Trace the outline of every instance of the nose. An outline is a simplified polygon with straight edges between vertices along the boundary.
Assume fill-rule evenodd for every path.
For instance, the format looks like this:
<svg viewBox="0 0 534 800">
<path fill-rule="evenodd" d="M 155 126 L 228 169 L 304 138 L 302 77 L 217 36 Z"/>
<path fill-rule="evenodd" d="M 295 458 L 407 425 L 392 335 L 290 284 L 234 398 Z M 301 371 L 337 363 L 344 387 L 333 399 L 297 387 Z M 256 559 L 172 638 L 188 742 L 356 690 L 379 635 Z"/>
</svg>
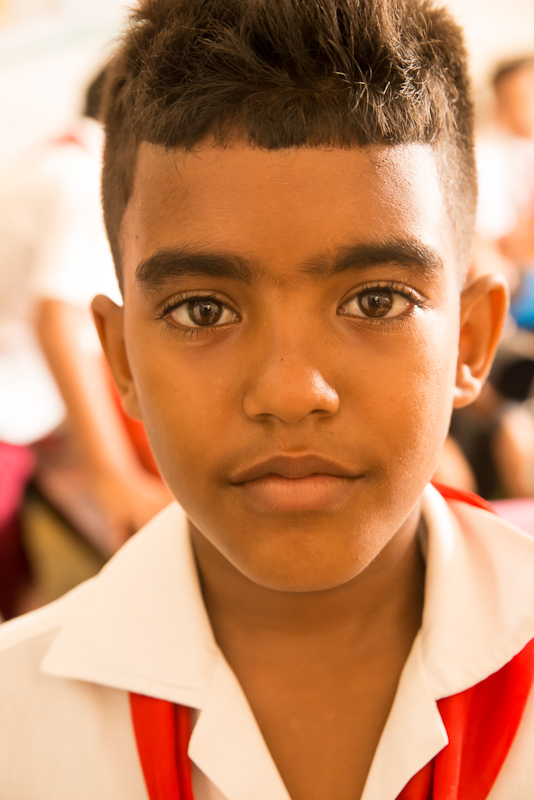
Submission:
<svg viewBox="0 0 534 800">
<path fill-rule="evenodd" d="M 301 421 L 311 415 L 326 417 L 335 415 L 339 409 L 339 396 L 319 369 L 310 362 L 310 358 L 303 353 L 294 353 L 283 355 L 279 352 L 268 355 L 255 371 L 254 376 L 245 393 L 243 406 L 248 418 L 259 420 L 276 419 L 287 424 L 293 424 Z"/>
</svg>

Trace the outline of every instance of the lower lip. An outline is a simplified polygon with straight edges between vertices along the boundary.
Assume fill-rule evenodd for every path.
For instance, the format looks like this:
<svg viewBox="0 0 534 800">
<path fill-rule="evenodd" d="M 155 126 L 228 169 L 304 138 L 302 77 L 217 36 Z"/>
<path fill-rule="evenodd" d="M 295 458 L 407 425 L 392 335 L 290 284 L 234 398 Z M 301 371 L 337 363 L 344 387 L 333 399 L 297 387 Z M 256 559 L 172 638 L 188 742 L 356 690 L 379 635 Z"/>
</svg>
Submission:
<svg viewBox="0 0 534 800">
<path fill-rule="evenodd" d="M 253 500 L 265 507 L 280 511 L 317 511 L 334 507 L 342 502 L 353 487 L 355 479 L 325 474 L 314 474 L 303 478 L 291 479 L 276 475 L 269 475 L 237 485 Z"/>
</svg>

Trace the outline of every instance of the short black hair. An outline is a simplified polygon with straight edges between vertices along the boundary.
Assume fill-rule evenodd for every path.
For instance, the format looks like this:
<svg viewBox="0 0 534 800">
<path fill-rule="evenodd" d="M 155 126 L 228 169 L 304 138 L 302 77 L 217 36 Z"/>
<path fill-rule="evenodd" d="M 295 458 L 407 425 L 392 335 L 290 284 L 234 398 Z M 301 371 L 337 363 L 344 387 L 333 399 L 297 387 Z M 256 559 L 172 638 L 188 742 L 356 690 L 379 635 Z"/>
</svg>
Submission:
<svg viewBox="0 0 534 800">
<path fill-rule="evenodd" d="M 465 262 L 472 243 L 476 202 L 476 179 L 473 140 L 473 107 L 463 34 L 448 12 L 427 0 L 141 0 L 108 70 L 103 117 L 107 132 L 103 176 L 103 199 L 105 220 L 119 278 L 121 283 L 120 223 L 132 191 L 137 152 L 141 142 L 189 150 L 210 134 L 222 145 L 237 137 L 264 149 L 316 146 L 363 147 L 382 144 L 430 143 L 436 148 L 445 198 Z"/>
</svg>

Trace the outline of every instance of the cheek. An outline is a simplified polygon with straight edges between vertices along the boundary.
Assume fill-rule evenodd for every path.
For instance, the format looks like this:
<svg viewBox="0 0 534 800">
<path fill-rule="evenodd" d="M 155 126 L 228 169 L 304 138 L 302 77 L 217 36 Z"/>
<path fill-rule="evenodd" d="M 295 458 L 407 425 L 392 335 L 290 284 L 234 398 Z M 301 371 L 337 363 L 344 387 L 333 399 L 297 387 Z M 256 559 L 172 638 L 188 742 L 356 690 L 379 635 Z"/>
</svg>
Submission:
<svg viewBox="0 0 534 800">
<path fill-rule="evenodd" d="M 395 395 L 391 401 L 402 416 L 400 420 L 403 451 L 401 458 L 404 468 L 433 471 L 449 427 L 456 373 L 457 349 L 457 325 L 445 321 L 441 325 L 438 315 L 433 315 L 435 323 L 419 330 L 416 337 L 406 342 L 403 351 L 402 366 L 396 369 L 397 378 Z M 394 430 L 394 423 L 392 418 L 386 426 Z M 392 405 L 393 414 L 396 408 Z"/>
<path fill-rule="evenodd" d="M 231 371 L 218 361 L 215 365 L 209 359 L 201 358 L 195 348 L 184 352 L 183 343 L 173 341 L 172 335 L 165 335 L 156 343 L 151 343 L 148 337 L 136 336 L 137 345 L 129 351 L 129 356 L 142 418 L 158 464 L 170 486 L 177 480 L 181 480 L 217 460 L 227 434 L 231 413 L 238 405 L 238 399 L 231 391 L 235 389 L 231 377 Z M 157 345 L 157 358 L 153 355 Z"/>
<path fill-rule="evenodd" d="M 416 323 L 383 335 L 370 334 L 364 345 L 353 351 L 353 363 L 358 365 L 351 373 L 350 382 L 346 383 L 347 403 L 347 422 L 360 430 L 361 443 L 368 457 L 380 466 L 380 473 L 386 472 L 391 477 L 401 475 L 407 471 L 431 475 L 448 430 L 456 373 L 458 325 L 455 315 L 442 312 L 425 311 Z"/>
</svg>

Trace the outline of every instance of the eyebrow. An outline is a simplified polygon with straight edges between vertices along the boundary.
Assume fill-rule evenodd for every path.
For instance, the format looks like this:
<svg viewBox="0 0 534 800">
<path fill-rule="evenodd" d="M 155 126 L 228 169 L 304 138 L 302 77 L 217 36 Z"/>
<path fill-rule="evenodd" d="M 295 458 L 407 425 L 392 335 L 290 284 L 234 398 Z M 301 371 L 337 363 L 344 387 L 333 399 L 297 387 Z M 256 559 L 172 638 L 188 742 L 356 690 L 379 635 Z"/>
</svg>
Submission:
<svg viewBox="0 0 534 800">
<path fill-rule="evenodd" d="M 136 279 L 146 290 L 158 290 L 174 279 L 197 276 L 227 278 L 252 284 L 255 280 L 269 278 L 268 271 L 258 263 L 238 256 L 221 253 L 204 253 L 182 248 L 161 250 L 140 263 L 136 269 Z M 395 239 L 377 243 L 361 243 L 340 249 L 333 258 L 326 255 L 301 265 L 302 273 L 321 280 L 351 270 L 359 270 L 379 265 L 395 264 L 423 275 L 430 275 L 443 269 L 443 261 L 434 249 L 416 240 L 408 239 Z"/>
<path fill-rule="evenodd" d="M 159 251 L 138 265 L 136 269 L 136 280 L 147 289 L 157 289 L 174 279 L 189 276 L 224 277 L 242 281 L 251 284 L 260 268 L 247 260 L 236 256 L 230 256 L 218 253 L 209 254 L 190 251 L 186 249 L 165 249 Z"/>
<path fill-rule="evenodd" d="M 408 239 L 395 239 L 386 242 L 366 244 L 362 243 L 352 247 L 343 248 L 338 254 L 330 270 L 331 274 L 337 274 L 352 269 L 358 269 L 389 264 L 396 264 L 421 273 L 430 274 L 441 271 L 443 267 L 443 262 L 436 250 L 416 240 Z"/>
</svg>

